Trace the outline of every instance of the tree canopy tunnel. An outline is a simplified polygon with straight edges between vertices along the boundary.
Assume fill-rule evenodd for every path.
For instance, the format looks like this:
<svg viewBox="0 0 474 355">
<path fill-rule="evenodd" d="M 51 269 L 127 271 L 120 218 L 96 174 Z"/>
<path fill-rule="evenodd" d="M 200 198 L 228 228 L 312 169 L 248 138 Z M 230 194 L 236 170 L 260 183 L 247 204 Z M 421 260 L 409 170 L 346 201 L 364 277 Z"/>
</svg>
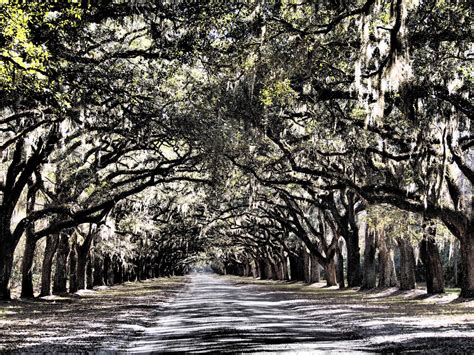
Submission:
<svg viewBox="0 0 474 355">
<path fill-rule="evenodd" d="M 211 260 L 215 271 L 262 278 L 316 282 L 322 277 L 328 286 L 363 288 L 398 286 L 407 291 L 426 281 L 427 293 L 443 293 L 446 287 L 459 287 L 464 298 L 474 297 L 473 153 L 472 116 L 472 28 L 468 1 L 351 0 L 295 3 L 289 1 L 225 2 L 219 6 L 197 2 L 33 2 L 0 4 L 0 299 L 11 299 L 11 290 L 20 290 L 23 297 L 75 291 L 85 287 L 187 272 L 199 260 Z"/>
</svg>

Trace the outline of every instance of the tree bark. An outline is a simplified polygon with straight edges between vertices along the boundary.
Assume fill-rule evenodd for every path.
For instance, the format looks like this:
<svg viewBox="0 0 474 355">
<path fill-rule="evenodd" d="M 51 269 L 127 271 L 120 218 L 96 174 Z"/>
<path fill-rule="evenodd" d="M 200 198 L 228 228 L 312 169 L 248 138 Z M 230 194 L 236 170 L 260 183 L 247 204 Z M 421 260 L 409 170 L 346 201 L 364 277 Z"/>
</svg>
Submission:
<svg viewBox="0 0 474 355">
<path fill-rule="evenodd" d="M 336 286 L 337 284 L 337 280 L 336 261 L 334 257 L 329 260 L 329 261 L 324 267 L 326 282 L 328 287 L 331 286 Z"/>
<path fill-rule="evenodd" d="M 400 252 L 400 290 L 411 290 L 416 288 L 415 275 L 415 259 L 413 246 L 411 244 L 407 239 L 400 238 L 397 240 Z"/>
<path fill-rule="evenodd" d="M 122 262 L 118 257 L 114 257 L 113 259 L 114 269 L 114 284 L 119 284 L 123 283 L 123 266 Z"/>
<path fill-rule="evenodd" d="M 96 286 L 103 286 L 104 284 L 104 276 L 103 263 L 103 259 L 97 255 L 94 255 L 93 260 L 94 265 L 93 272 L 94 273 L 93 278 L 93 285 Z"/>
<path fill-rule="evenodd" d="M 274 278 L 272 266 L 272 264 L 268 258 L 265 258 L 264 261 L 265 272 L 267 277 L 265 278 L 270 280 Z"/>
<path fill-rule="evenodd" d="M 82 290 L 86 288 L 86 273 L 87 259 L 88 253 L 84 253 L 84 252 L 80 246 L 77 246 L 77 269 L 76 273 L 77 277 L 77 288 L 78 290 Z"/>
<path fill-rule="evenodd" d="M 33 275 L 34 259 L 36 247 L 36 240 L 33 234 L 27 233 L 24 250 L 22 264 L 22 277 L 21 298 L 34 298 L 33 281 Z"/>
<path fill-rule="evenodd" d="M 61 234 L 56 254 L 56 265 L 53 284 L 53 294 L 62 294 L 67 293 L 67 264 L 68 256 L 70 251 L 69 242 L 69 237 L 66 233 L 61 233 Z"/>
<path fill-rule="evenodd" d="M 461 282 L 461 278 L 459 274 L 459 270 L 461 269 L 460 265 L 460 244 L 457 239 L 453 244 L 453 254 L 451 262 L 452 262 L 453 270 L 453 286 L 456 287 L 462 287 Z"/>
<path fill-rule="evenodd" d="M 86 270 L 88 262 L 90 251 L 93 241 L 95 233 L 91 224 L 88 233 L 84 237 L 82 244 L 77 244 L 77 286 L 79 290 L 86 289 Z"/>
<path fill-rule="evenodd" d="M 443 269 L 438 247 L 435 240 L 436 234 L 436 224 L 434 221 L 424 220 L 424 234 L 419 246 L 420 250 L 420 258 L 426 270 L 426 274 L 427 294 L 435 294 L 444 293 L 444 276 Z"/>
<path fill-rule="evenodd" d="M 47 237 L 46 241 L 46 245 L 44 255 L 42 269 L 41 288 L 40 297 L 48 296 L 51 295 L 51 280 L 53 259 L 59 242 L 59 235 L 55 234 Z"/>
<path fill-rule="evenodd" d="M 359 241 L 358 228 L 357 230 L 350 232 L 349 236 L 345 239 L 347 251 L 347 277 L 348 287 L 356 287 L 361 286 L 363 278 L 362 273 L 360 259 L 360 252 Z"/>
<path fill-rule="evenodd" d="M 340 244 L 337 248 L 336 259 L 336 263 L 337 267 L 336 274 L 337 282 L 340 288 L 344 288 L 345 286 L 344 273 L 344 257 L 343 257 L 341 245 Z"/>
<path fill-rule="evenodd" d="M 281 255 L 281 263 L 283 275 L 283 280 L 290 280 L 290 277 L 288 267 L 288 258 L 283 252 Z"/>
<path fill-rule="evenodd" d="M 320 266 L 318 262 L 316 257 L 314 255 L 310 255 L 310 265 L 311 267 L 310 272 L 311 276 L 310 281 L 311 283 L 320 282 Z"/>
<path fill-rule="evenodd" d="M 110 285 L 109 281 L 109 277 L 110 261 L 110 256 L 107 254 L 105 254 L 103 260 L 103 275 L 104 285 Z M 136 272 L 137 281 L 139 280 L 138 278 L 138 274 Z"/>
<path fill-rule="evenodd" d="M 268 278 L 268 276 L 266 270 L 265 263 L 263 259 L 260 259 L 258 263 L 259 267 L 259 276 L 261 280 L 264 280 Z"/>
<path fill-rule="evenodd" d="M 304 280 L 306 283 L 310 283 L 311 281 L 311 268 L 310 255 L 306 249 L 304 247 L 303 251 L 303 255 L 304 275 Z"/>
<path fill-rule="evenodd" d="M 296 256 L 297 255 L 291 255 L 290 258 L 291 278 L 292 281 L 304 281 L 304 266 L 302 257 L 300 255 Z"/>
<path fill-rule="evenodd" d="M 391 287 L 398 286 L 394 263 L 394 259 L 393 250 L 387 246 L 385 234 L 381 233 L 378 238 L 379 252 L 379 284 L 378 286 L 383 288 L 387 287 Z"/>
<path fill-rule="evenodd" d="M 21 298 L 34 298 L 33 281 L 33 275 L 34 259 L 36 247 L 36 240 L 34 234 L 34 223 L 30 223 L 25 229 L 25 245 L 22 263 L 22 277 Z M 38 189 L 38 184 L 34 184 L 32 179 L 29 179 L 27 184 L 28 186 L 27 199 L 26 214 L 32 213 L 34 211 L 36 202 L 36 193 Z"/>
<path fill-rule="evenodd" d="M 1 231 L 2 235 L 0 237 L 0 300 L 10 300 L 11 298 L 10 287 L 9 287 L 13 265 L 14 255 L 14 251 L 17 244 L 13 244 L 8 236 L 9 236 L 11 232 Z"/>
<path fill-rule="evenodd" d="M 255 258 L 254 261 L 255 270 L 255 274 L 254 276 L 255 278 L 259 278 L 261 277 L 261 273 L 259 260 Z"/>
<path fill-rule="evenodd" d="M 78 291 L 77 272 L 77 243 L 74 239 L 72 246 L 71 247 L 71 251 L 69 257 L 69 291 L 70 293 L 74 293 Z"/>
<path fill-rule="evenodd" d="M 376 287 L 376 244 L 375 233 L 371 231 L 366 226 L 365 237 L 364 265 L 364 271 L 363 280 L 362 284 L 361 289 L 372 289 Z"/>
<path fill-rule="evenodd" d="M 474 298 L 474 229 L 469 230 L 461 241 L 461 282 L 461 292 L 460 296 L 464 298 Z"/>
<path fill-rule="evenodd" d="M 86 269 L 86 288 L 89 289 L 93 289 L 93 283 L 94 285 L 93 278 L 93 269 L 94 261 L 93 263 L 94 256 L 92 252 L 90 252 L 89 255 L 87 264 Z"/>
</svg>

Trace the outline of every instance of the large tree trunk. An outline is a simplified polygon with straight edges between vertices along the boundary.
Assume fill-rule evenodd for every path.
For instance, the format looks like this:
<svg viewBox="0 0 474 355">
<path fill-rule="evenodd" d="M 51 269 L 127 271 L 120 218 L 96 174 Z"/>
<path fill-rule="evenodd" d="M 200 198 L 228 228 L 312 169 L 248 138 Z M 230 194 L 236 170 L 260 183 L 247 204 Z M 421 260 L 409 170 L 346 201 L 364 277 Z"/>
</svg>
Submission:
<svg viewBox="0 0 474 355">
<path fill-rule="evenodd" d="M 263 259 L 260 259 L 258 265 L 259 263 L 259 267 L 260 275 L 259 275 L 261 280 L 264 280 L 268 278 L 267 270 L 266 267 L 265 263 Z"/>
<path fill-rule="evenodd" d="M 36 247 L 36 240 L 33 234 L 27 233 L 24 250 L 22 264 L 22 277 L 21 298 L 34 298 L 33 281 L 33 275 L 34 259 Z"/>
<path fill-rule="evenodd" d="M 348 287 L 356 287 L 361 286 L 363 278 L 361 269 L 360 256 L 359 239 L 358 230 L 351 232 L 349 236 L 345 239 L 347 251 L 347 277 Z"/>
<path fill-rule="evenodd" d="M 34 223 L 30 223 L 25 230 L 25 245 L 22 263 L 22 277 L 21 298 L 34 298 L 33 281 L 33 275 L 34 259 L 36 247 L 36 240 L 34 234 Z M 27 184 L 28 186 L 26 213 L 27 214 L 34 212 L 36 201 L 36 194 L 38 185 L 33 183 L 32 179 L 29 179 Z"/>
<path fill-rule="evenodd" d="M 444 293 L 444 276 L 443 269 L 438 247 L 435 240 L 436 232 L 436 224 L 432 221 L 425 221 L 423 238 L 419 245 L 420 251 L 420 258 L 424 265 L 426 270 L 426 274 L 427 294 L 435 294 Z"/>
<path fill-rule="evenodd" d="M 119 284 L 123 283 L 123 266 L 122 262 L 118 257 L 114 257 L 113 260 L 114 268 L 114 284 Z"/>
<path fill-rule="evenodd" d="M 86 273 L 87 259 L 88 253 L 85 253 L 80 246 L 78 246 L 77 257 L 77 269 L 76 273 L 77 277 L 77 290 L 81 290 L 85 289 L 86 283 Z"/>
<path fill-rule="evenodd" d="M 250 268 L 248 261 L 249 260 L 244 260 L 243 265 L 243 271 L 242 275 L 243 277 L 247 277 L 249 276 Z"/>
<path fill-rule="evenodd" d="M 89 253 L 88 262 L 86 268 L 86 288 L 89 289 L 93 289 L 93 261 L 94 257 L 92 252 Z"/>
<path fill-rule="evenodd" d="M 59 242 L 59 235 L 55 234 L 47 237 L 46 241 L 46 245 L 44 255 L 42 269 L 41 288 L 40 297 L 48 296 L 51 295 L 51 280 L 53 259 Z"/>
<path fill-rule="evenodd" d="M 254 277 L 256 278 L 260 278 L 261 276 L 261 272 L 260 267 L 259 260 L 255 258 L 254 261 L 255 269 L 255 273 Z"/>
<path fill-rule="evenodd" d="M 462 269 L 461 282 L 461 292 L 460 296 L 464 298 L 474 298 L 474 229 L 469 230 L 461 242 L 461 265 Z"/>
<path fill-rule="evenodd" d="M 453 286 L 456 287 L 462 287 L 461 282 L 460 271 L 461 267 L 460 266 L 460 251 L 461 253 L 460 242 L 457 240 L 455 240 L 452 246 L 453 250 L 451 261 L 452 266 L 453 270 Z"/>
<path fill-rule="evenodd" d="M 303 258 L 299 255 L 291 255 L 290 258 L 291 278 L 292 281 L 304 281 L 304 267 Z"/>
<path fill-rule="evenodd" d="M 111 266 L 111 260 L 109 255 L 107 253 L 105 256 L 104 254 L 103 265 L 103 274 L 104 284 L 107 285 L 111 285 L 110 281 L 109 280 L 109 270 Z M 139 279 L 138 276 L 138 272 L 135 272 L 135 274 L 138 282 Z"/>
<path fill-rule="evenodd" d="M 265 258 L 264 261 L 266 277 L 266 279 L 273 279 L 273 273 L 272 264 L 268 258 Z"/>
<path fill-rule="evenodd" d="M 281 264 L 283 276 L 283 280 L 290 280 L 289 272 L 288 267 L 288 260 L 287 256 L 283 253 L 282 252 L 281 259 Z"/>
<path fill-rule="evenodd" d="M 77 272 L 77 242 L 74 240 L 71 247 L 71 251 L 69 257 L 69 291 L 70 293 L 74 293 L 78 291 Z"/>
<path fill-rule="evenodd" d="M 379 287 L 393 287 L 398 285 L 395 269 L 394 260 L 393 250 L 390 248 L 388 246 L 385 239 L 385 235 L 383 233 L 379 235 L 378 241 L 379 249 Z"/>
<path fill-rule="evenodd" d="M 282 280 L 284 279 L 284 275 L 281 261 L 280 260 L 279 256 L 277 256 L 277 258 L 273 260 L 275 268 L 275 274 L 274 272 L 275 280 Z"/>
<path fill-rule="evenodd" d="M 91 261 L 90 260 L 87 264 L 86 269 L 86 288 L 89 289 L 93 289 L 93 265 Z"/>
<path fill-rule="evenodd" d="M 376 287 L 376 242 L 375 233 L 369 230 L 367 226 L 365 233 L 365 239 L 364 262 L 364 275 L 362 284 L 361 289 L 372 289 Z"/>
<path fill-rule="evenodd" d="M 14 252 L 16 245 L 11 242 L 11 237 L 9 231 L 0 231 L 1 235 L 0 236 L 0 300 L 11 300 L 11 295 L 9 285 L 13 266 Z"/>
<path fill-rule="evenodd" d="M 415 259 L 413 246 L 411 244 L 408 240 L 402 238 L 398 238 L 398 243 L 400 251 L 400 290 L 410 290 L 415 289 L 416 285 L 415 278 Z"/>
<path fill-rule="evenodd" d="M 320 282 L 320 266 L 318 262 L 316 257 L 312 255 L 310 255 L 310 281 L 311 283 Z"/>
<path fill-rule="evenodd" d="M 342 243 L 337 247 L 336 258 L 337 267 L 336 274 L 337 282 L 340 288 L 344 288 L 345 286 L 344 273 L 344 260 L 342 252 Z"/>
<path fill-rule="evenodd" d="M 310 283 L 311 281 L 311 267 L 310 256 L 309 252 L 305 249 L 303 251 L 303 255 L 304 275 L 304 280 L 306 283 Z"/>
<path fill-rule="evenodd" d="M 325 275 L 327 286 L 336 286 L 337 284 L 337 277 L 336 262 L 335 257 L 333 257 L 324 266 Z"/>
<path fill-rule="evenodd" d="M 104 267 L 103 263 L 103 259 L 97 255 L 94 255 L 93 260 L 94 265 L 93 270 L 93 286 L 103 286 L 104 284 L 104 271 L 103 267 Z"/>
<path fill-rule="evenodd" d="M 62 232 L 59 242 L 56 254 L 56 264 L 53 285 L 53 294 L 62 294 L 67 293 L 67 261 L 70 250 L 69 243 L 69 236 Z"/>
<path fill-rule="evenodd" d="M 89 253 L 92 245 L 95 233 L 91 224 L 88 234 L 84 238 L 82 244 L 77 244 L 77 286 L 80 291 L 86 288 L 86 269 L 89 257 Z"/>
</svg>

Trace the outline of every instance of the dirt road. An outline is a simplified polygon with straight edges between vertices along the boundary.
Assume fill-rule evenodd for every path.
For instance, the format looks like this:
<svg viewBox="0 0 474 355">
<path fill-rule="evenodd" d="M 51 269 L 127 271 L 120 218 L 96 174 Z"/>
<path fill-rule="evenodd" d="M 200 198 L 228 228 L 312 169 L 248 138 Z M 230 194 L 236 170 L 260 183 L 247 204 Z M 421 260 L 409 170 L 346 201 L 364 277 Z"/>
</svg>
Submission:
<svg viewBox="0 0 474 355">
<path fill-rule="evenodd" d="M 126 352 L 140 353 L 163 352 L 190 352 L 194 353 L 217 352 L 241 353 L 245 352 L 334 353 L 386 351 L 423 351 L 431 353 L 474 353 L 474 302 L 453 302 L 455 295 L 421 297 L 416 293 L 401 293 L 393 289 L 366 293 L 348 289 L 341 290 L 297 283 L 255 280 L 247 278 L 206 274 L 195 274 L 184 277 L 159 279 L 84 292 L 72 297 L 35 301 L 14 301 L 10 303 L 0 303 L 0 352 L 97 352 L 103 353 Z"/>
<path fill-rule="evenodd" d="M 190 283 L 162 313 L 158 315 L 156 325 L 146 329 L 142 339 L 134 343 L 130 350 L 134 352 L 173 351 L 179 352 L 186 351 L 196 352 L 207 351 L 217 352 L 278 351 L 341 351 L 350 348 L 355 349 L 362 344 L 352 341 L 356 334 L 319 323 L 299 309 L 307 300 L 294 298 L 288 293 L 257 288 L 247 285 L 240 285 L 223 278 L 210 274 L 194 274 L 191 279 Z"/>
</svg>

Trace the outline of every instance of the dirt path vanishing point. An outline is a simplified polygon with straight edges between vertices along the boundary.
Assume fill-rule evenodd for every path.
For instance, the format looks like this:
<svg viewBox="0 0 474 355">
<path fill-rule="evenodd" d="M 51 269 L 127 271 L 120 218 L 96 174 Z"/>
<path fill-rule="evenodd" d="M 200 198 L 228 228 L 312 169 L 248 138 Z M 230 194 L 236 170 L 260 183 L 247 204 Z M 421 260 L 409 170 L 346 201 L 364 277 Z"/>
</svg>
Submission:
<svg viewBox="0 0 474 355">
<path fill-rule="evenodd" d="M 181 352 L 188 351 L 192 352 L 209 351 L 216 352 L 265 351 L 341 350 L 351 347 L 355 334 L 323 324 L 317 324 L 313 319 L 296 310 L 296 306 L 302 306 L 302 299 L 293 299 L 287 294 L 245 285 L 239 285 L 211 274 L 200 274 L 192 277 L 190 285 L 172 302 L 159 319 L 156 325 L 146 330 L 143 337 L 129 349 L 133 352 L 171 351 Z"/>
<path fill-rule="evenodd" d="M 8 305 L 0 304 L 0 350 L 13 350 L 21 352 L 42 351 L 85 351 L 146 353 L 151 352 L 303 352 L 359 352 L 419 350 L 429 352 L 474 353 L 474 311 L 473 302 L 438 304 L 444 302 L 442 298 L 409 299 L 402 294 L 392 296 L 385 293 L 364 293 L 351 290 L 337 290 L 293 283 L 253 280 L 248 278 L 226 277 L 208 274 L 194 274 L 183 278 L 159 279 L 148 282 L 130 284 L 90 293 L 66 301 L 48 302 L 14 302 Z"/>
</svg>

